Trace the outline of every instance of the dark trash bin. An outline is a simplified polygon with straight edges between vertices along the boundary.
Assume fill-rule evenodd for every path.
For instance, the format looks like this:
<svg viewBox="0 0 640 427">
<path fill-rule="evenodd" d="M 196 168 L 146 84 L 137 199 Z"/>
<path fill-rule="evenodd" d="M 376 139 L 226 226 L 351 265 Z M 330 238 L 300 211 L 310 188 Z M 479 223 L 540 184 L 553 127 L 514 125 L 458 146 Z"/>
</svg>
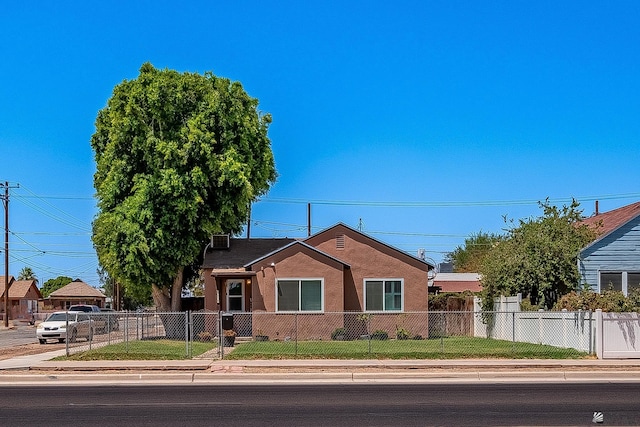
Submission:
<svg viewBox="0 0 640 427">
<path fill-rule="evenodd" d="M 233 324 L 233 314 L 229 313 L 223 313 L 222 316 L 222 329 L 225 330 L 232 330 L 234 325 Z"/>
</svg>

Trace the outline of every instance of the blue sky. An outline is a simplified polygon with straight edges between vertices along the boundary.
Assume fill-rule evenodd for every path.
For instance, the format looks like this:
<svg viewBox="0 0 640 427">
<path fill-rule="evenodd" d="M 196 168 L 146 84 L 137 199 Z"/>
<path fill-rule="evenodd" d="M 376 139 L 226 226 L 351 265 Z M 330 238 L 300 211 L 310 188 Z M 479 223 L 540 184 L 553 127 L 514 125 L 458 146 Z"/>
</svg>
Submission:
<svg viewBox="0 0 640 427">
<path fill-rule="evenodd" d="M 178 3 L 157 0 L 96 2 L 8 2 L 0 14 L 0 51 L 2 59 L 0 94 L 0 181 L 21 186 L 10 192 L 10 274 L 17 275 L 25 265 L 33 269 L 42 282 L 63 274 L 98 286 L 97 261 L 90 239 L 91 222 L 96 213 L 92 178 L 95 168 L 90 142 L 97 111 L 105 106 L 115 84 L 135 78 L 141 65 L 148 60 L 156 67 L 195 72 L 209 71 L 242 83 L 248 93 L 260 100 L 260 109 L 274 115 L 270 132 L 279 178 L 267 196 L 253 207 L 252 237 L 305 237 L 307 203 L 311 203 L 313 231 L 343 222 L 415 255 L 421 247 L 436 263 L 475 231 L 500 232 L 504 227 L 503 214 L 516 219 L 540 215 L 536 202 L 548 197 L 558 205 L 577 197 L 588 216 L 599 199 L 601 212 L 640 200 L 640 143 L 640 3 L 634 1 L 598 2 L 451 1 L 349 2 L 195 1 Z"/>
</svg>

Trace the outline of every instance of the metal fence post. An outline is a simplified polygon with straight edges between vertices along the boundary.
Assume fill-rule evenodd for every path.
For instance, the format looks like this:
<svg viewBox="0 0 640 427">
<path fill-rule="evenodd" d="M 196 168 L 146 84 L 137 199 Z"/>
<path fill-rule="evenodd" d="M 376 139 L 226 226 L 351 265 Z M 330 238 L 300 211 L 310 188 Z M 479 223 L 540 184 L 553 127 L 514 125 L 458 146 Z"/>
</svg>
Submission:
<svg viewBox="0 0 640 427">
<path fill-rule="evenodd" d="M 69 357 L 70 353 L 69 352 L 69 325 L 68 312 L 67 310 L 65 318 L 66 326 L 65 324 L 66 337 L 65 341 L 66 357 Z"/>
<path fill-rule="evenodd" d="M 298 315 L 297 313 L 293 316 L 295 316 L 295 354 L 297 358 L 298 352 Z"/>
<path fill-rule="evenodd" d="M 185 346 L 186 344 L 185 350 L 187 359 L 190 355 L 189 354 L 189 346 L 191 325 L 190 326 L 191 320 L 190 311 L 187 310 L 185 313 Z"/>
<path fill-rule="evenodd" d="M 218 310 L 218 322 L 219 334 L 218 332 L 219 338 L 219 343 L 220 355 L 221 359 L 224 359 L 224 344 L 223 329 L 222 312 Z"/>
</svg>

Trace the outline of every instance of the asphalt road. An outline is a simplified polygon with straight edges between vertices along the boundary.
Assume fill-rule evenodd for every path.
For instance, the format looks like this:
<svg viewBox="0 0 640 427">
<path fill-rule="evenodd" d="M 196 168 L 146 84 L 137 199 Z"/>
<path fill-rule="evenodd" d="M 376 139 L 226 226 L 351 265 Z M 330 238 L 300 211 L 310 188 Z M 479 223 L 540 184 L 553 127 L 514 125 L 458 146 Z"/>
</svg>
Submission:
<svg viewBox="0 0 640 427">
<path fill-rule="evenodd" d="M 263 386 L 249 385 L 225 386 L 74 386 L 0 387 L 0 425 L 23 426 L 36 425 L 59 426 L 79 425 L 104 426 L 213 426 L 218 425 L 267 426 L 415 426 L 438 425 L 446 426 L 553 425 L 592 425 L 594 411 L 602 411 L 604 420 L 603 425 L 640 425 L 640 384 L 462 384 L 436 385 L 422 384 L 386 385 L 382 384 L 360 385 L 286 385 Z"/>
</svg>

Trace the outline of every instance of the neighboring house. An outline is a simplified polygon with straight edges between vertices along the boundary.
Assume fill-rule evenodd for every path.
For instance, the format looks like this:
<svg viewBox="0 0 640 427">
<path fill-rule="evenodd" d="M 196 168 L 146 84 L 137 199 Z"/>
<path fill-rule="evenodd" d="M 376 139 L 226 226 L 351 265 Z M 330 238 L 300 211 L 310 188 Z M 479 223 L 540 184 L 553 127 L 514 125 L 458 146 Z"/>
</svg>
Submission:
<svg viewBox="0 0 640 427">
<path fill-rule="evenodd" d="M 578 266 L 581 277 L 582 283 L 587 284 L 596 292 L 601 292 L 610 288 L 621 291 L 626 295 L 632 290 L 640 287 L 640 201 L 605 213 L 597 213 L 593 216 L 583 220 L 583 223 L 595 228 L 599 234 L 596 240 L 581 250 L 578 260 Z"/>
<path fill-rule="evenodd" d="M 76 280 L 53 292 L 46 298 L 44 299 L 45 309 L 50 310 L 62 310 L 66 309 L 72 305 L 81 304 L 96 305 L 100 307 L 105 307 L 106 296 L 97 289 L 79 280 Z"/>
<path fill-rule="evenodd" d="M 31 320 L 32 314 L 37 312 L 38 305 L 38 301 L 42 296 L 36 284 L 36 280 L 17 280 L 12 276 L 8 276 L 9 292 L 9 297 L 8 302 L 10 314 L 8 319 L 20 319 Z M 4 301 L 5 293 L 4 276 L 0 276 L 0 301 L 1 303 L 0 312 L 4 312 Z"/>
<path fill-rule="evenodd" d="M 482 289 L 480 279 L 480 275 L 477 273 L 437 273 L 433 280 L 433 287 L 438 291 L 435 293 L 444 292 L 465 292 L 463 291 L 480 292 Z"/>
<path fill-rule="evenodd" d="M 428 272 L 435 267 L 431 264 L 340 223 L 304 239 L 246 239 L 222 238 L 222 245 L 212 241 L 205 253 L 203 268 L 205 273 L 205 309 L 240 312 L 292 313 L 311 314 L 354 312 L 378 313 L 426 312 L 428 308 L 427 292 Z M 326 331 L 319 336 L 327 336 Z"/>
</svg>

